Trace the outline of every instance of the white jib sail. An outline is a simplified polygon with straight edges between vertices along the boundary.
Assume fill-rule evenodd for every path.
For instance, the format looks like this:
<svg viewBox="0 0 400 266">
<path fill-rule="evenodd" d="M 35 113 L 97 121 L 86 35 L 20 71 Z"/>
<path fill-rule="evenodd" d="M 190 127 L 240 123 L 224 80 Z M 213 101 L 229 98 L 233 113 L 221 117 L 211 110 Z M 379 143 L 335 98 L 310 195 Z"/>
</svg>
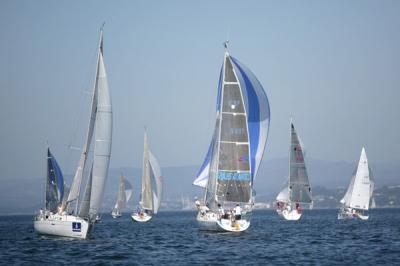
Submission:
<svg viewBox="0 0 400 266">
<path fill-rule="evenodd" d="M 80 205 L 79 214 L 80 218 L 81 217 L 87 218 L 89 213 L 90 201 L 91 194 L 92 182 L 93 166 L 92 166 L 89 177 L 87 181 L 87 182 L 84 195 Z"/>
<path fill-rule="evenodd" d="M 277 196 L 276 199 L 277 202 L 289 202 L 289 193 L 288 186 L 285 186 L 280 192 Z"/>
<path fill-rule="evenodd" d="M 120 178 L 118 194 L 116 203 L 114 207 L 115 210 L 119 213 L 125 208 L 126 202 L 125 185 L 125 181 L 123 175 L 121 175 Z"/>
<path fill-rule="evenodd" d="M 160 208 L 161 203 L 162 191 L 162 179 L 160 167 L 158 162 L 154 155 L 149 151 L 149 155 L 150 171 L 151 177 L 154 184 L 152 191 L 153 197 L 153 213 L 157 213 L 159 208 Z"/>
<path fill-rule="evenodd" d="M 363 147 L 358 165 L 357 172 L 355 176 L 353 188 L 350 199 L 349 204 L 350 207 L 359 209 L 368 210 L 370 201 L 371 192 L 372 186 L 369 171 L 368 162 L 365 150 Z"/>
</svg>

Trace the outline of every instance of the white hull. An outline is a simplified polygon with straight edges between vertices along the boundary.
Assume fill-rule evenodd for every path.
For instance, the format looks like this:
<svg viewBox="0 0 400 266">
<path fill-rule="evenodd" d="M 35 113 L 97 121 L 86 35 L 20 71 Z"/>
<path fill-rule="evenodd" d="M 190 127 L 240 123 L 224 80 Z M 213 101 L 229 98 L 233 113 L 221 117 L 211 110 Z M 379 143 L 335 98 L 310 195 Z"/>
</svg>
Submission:
<svg viewBox="0 0 400 266">
<path fill-rule="evenodd" d="M 218 219 L 218 215 L 212 212 L 203 213 L 199 212 L 198 213 L 196 219 L 198 223 L 201 230 L 212 231 L 222 231 L 220 227 L 217 224 Z"/>
<path fill-rule="evenodd" d="M 122 214 L 118 213 L 111 213 L 111 215 L 114 219 L 122 217 Z"/>
<path fill-rule="evenodd" d="M 278 208 L 277 212 L 279 215 L 280 216 L 286 220 L 299 220 L 301 217 L 302 213 L 295 209 L 294 210 L 290 210 L 286 209 L 280 210 Z"/>
<path fill-rule="evenodd" d="M 218 226 L 225 231 L 234 232 L 240 232 L 244 231 L 248 229 L 250 225 L 250 221 L 244 220 L 245 219 L 235 220 L 233 221 L 229 219 L 221 219 L 217 221 Z"/>
<path fill-rule="evenodd" d="M 131 216 L 132 220 L 136 222 L 148 222 L 152 217 L 151 215 L 144 213 L 141 215 L 137 213 L 133 213 Z"/>
<path fill-rule="evenodd" d="M 50 235 L 66 237 L 78 238 L 85 239 L 89 230 L 89 223 L 81 218 L 76 216 L 68 215 L 64 215 L 54 214 L 56 215 L 51 215 L 46 218 L 43 214 L 35 217 L 34 226 L 35 231 L 39 234 L 46 235 Z"/>
<path fill-rule="evenodd" d="M 204 213 L 200 212 L 198 212 L 196 219 L 199 225 L 201 230 L 210 231 L 217 231 L 222 232 L 226 231 L 231 232 L 239 232 L 244 231 L 248 229 L 250 225 L 250 221 L 243 219 L 233 221 L 230 219 L 220 219 L 218 214 L 211 212 Z"/>
<path fill-rule="evenodd" d="M 352 219 L 357 218 L 361 220 L 368 220 L 369 218 L 369 216 L 368 215 L 364 215 L 355 211 L 350 210 L 346 210 L 340 209 L 338 214 L 338 218 L 339 220 Z"/>
</svg>

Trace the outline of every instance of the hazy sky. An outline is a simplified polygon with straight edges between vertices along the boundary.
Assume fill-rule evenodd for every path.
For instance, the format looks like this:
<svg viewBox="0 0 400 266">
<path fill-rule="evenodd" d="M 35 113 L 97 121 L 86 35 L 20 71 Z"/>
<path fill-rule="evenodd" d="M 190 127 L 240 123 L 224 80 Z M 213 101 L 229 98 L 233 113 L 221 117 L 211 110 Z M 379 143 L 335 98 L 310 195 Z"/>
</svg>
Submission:
<svg viewBox="0 0 400 266">
<path fill-rule="evenodd" d="M 337 161 L 354 161 L 358 159 L 362 145 L 366 146 L 370 162 L 400 162 L 399 144 L 400 120 L 399 102 L 400 98 L 400 1 L 253 1 L 2 1 L 0 3 L 0 144 L 0 179 L 23 177 L 41 177 L 45 170 L 45 148 L 48 141 L 64 172 L 72 174 L 78 162 L 79 152 L 68 149 L 67 145 L 82 146 L 88 121 L 89 95 L 93 83 L 99 26 L 105 21 L 104 44 L 104 55 L 112 97 L 114 121 L 111 167 L 128 166 L 140 167 L 143 147 L 143 127 L 147 126 L 152 150 L 163 166 L 200 164 L 207 150 L 213 129 L 218 77 L 223 57 L 222 42 L 229 38 L 231 54 L 245 64 L 255 73 L 267 92 L 271 107 L 271 128 L 264 160 L 287 156 L 289 141 L 289 119 L 292 114 L 297 129 L 306 147 L 308 157 Z"/>
</svg>

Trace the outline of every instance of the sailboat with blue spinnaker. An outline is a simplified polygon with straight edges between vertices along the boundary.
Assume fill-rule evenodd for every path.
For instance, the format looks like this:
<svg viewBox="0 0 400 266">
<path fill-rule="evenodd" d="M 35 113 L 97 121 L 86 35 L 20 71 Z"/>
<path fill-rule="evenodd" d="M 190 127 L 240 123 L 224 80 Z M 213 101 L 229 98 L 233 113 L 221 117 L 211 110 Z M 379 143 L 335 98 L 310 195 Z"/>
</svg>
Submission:
<svg viewBox="0 0 400 266">
<path fill-rule="evenodd" d="M 244 65 L 228 53 L 226 41 L 224 58 L 219 81 L 214 132 L 209 147 L 206 157 L 195 179 L 193 184 L 204 189 L 204 197 L 202 202 L 196 202 L 198 210 L 197 221 L 202 229 L 237 232 L 244 231 L 249 227 L 255 193 L 254 188 L 254 183 L 263 155 L 266 144 L 269 127 L 270 113 L 268 98 L 261 84 L 253 73 Z"/>
</svg>

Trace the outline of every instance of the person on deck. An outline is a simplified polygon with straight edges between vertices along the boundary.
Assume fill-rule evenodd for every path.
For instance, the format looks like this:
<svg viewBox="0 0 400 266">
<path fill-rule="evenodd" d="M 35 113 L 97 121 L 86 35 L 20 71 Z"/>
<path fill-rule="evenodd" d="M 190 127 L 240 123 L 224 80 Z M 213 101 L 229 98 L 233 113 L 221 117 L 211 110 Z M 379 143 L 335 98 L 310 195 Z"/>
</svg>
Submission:
<svg viewBox="0 0 400 266">
<path fill-rule="evenodd" d="M 240 220 L 241 218 L 241 206 L 240 208 L 239 204 L 236 204 L 236 206 L 234 210 L 235 216 L 235 220 Z"/>
<path fill-rule="evenodd" d="M 225 212 L 221 205 L 222 204 L 218 204 L 219 215 L 220 219 L 225 219 Z"/>
</svg>

